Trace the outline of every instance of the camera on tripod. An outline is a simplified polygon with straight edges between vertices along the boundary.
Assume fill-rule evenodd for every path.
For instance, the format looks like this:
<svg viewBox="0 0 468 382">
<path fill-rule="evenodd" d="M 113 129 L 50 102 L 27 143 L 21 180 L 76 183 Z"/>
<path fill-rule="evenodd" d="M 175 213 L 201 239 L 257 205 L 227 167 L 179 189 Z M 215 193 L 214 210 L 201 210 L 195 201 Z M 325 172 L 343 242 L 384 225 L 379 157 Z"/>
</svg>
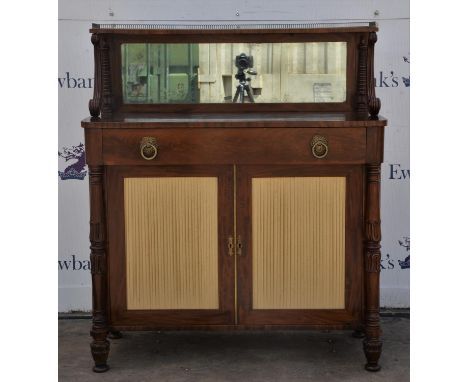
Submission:
<svg viewBox="0 0 468 382">
<path fill-rule="evenodd" d="M 257 73 L 255 70 L 251 69 L 254 64 L 254 60 L 253 56 L 248 56 L 244 52 L 235 57 L 235 65 L 238 69 L 237 73 L 235 77 L 239 82 L 233 102 L 237 102 L 238 98 L 241 103 L 244 103 L 245 92 L 246 93 L 251 103 L 255 103 L 251 90 L 250 85 L 248 84 L 251 80 L 251 78 L 247 78 L 244 71 L 251 75 L 256 75 Z"/>
<path fill-rule="evenodd" d="M 241 53 L 241 54 L 235 57 L 235 63 L 236 67 L 240 70 L 245 70 L 249 68 L 253 68 L 254 62 L 253 56 L 248 56 L 244 53 Z"/>
</svg>

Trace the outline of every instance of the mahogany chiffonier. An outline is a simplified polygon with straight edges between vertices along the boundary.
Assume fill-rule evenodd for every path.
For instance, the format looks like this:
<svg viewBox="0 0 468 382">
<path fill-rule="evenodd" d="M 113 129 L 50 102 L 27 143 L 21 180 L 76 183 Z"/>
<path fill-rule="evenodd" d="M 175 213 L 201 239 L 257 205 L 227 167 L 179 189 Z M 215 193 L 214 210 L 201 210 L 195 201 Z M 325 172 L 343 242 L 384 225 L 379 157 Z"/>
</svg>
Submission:
<svg viewBox="0 0 468 382">
<path fill-rule="evenodd" d="M 379 318 L 380 228 L 380 176 L 386 120 L 379 115 L 380 101 L 375 95 L 373 61 L 377 28 L 374 23 L 343 24 L 233 25 L 176 25 L 93 24 L 91 31 L 95 62 L 95 89 L 89 104 L 90 117 L 82 121 L 90 180 L 90 234 L 93 313 L 91 350 L 97 373 L 108 370 L 109 337 L 118 338 L 121 331 L 134 330 L 284 328 L 311 329 L 349 329 L 362 336 L 367 370 L 378 371 L 382 345 Z"/>
</svg>

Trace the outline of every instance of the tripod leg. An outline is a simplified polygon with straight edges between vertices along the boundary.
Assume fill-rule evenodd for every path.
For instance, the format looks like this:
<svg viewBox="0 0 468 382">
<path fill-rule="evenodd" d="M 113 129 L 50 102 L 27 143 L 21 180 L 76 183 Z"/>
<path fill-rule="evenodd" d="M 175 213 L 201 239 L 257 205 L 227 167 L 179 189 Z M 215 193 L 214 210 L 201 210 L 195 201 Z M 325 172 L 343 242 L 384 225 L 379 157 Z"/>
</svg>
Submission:
<svg viewBox="0 0 468 382">
<path fill-rule="evenodd" d="M 244 103 L 244 89 L 242 88 L 240 92 L 240 103 Z"/>
<path fill-rule="evenodd" d="M 237 102 L 240 92 L 240 86 L 237 86 L 237 88 L 233 101 L 233 103 Z"/>
<path fill-rule="evenodd" d="M 249 85 L 247 85 L 246 88 L 247 94 L 249 98 L 250 102 L 255 103 L 255 101 L 253 97 L 253 95 L 251 91 L 251 89 Z"/>
</svg>

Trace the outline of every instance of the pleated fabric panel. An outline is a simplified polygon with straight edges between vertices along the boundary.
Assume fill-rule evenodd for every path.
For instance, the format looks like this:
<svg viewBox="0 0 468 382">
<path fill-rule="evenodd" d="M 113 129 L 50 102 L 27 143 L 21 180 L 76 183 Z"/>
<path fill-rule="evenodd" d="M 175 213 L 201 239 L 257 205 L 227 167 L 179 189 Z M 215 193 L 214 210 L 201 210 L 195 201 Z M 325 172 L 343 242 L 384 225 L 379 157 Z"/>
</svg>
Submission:
<svg viewBox="0 0 468 382">
<path fill-rule="evenodd" d="M 346 183 L 344 177 L 277 177 L 273 178 L 252 178 L 253 290 L 253 309 L 343 309 L 345 305 L 345 213 Z"/>
<path fill-rule="evenodd" d="M 219 309 L 218 275 L 218 186 L 216 177 L 161 177 L 159 178 L 125 178 L 124 183 L 127 298 L 127 309 Z"/>
</svg>

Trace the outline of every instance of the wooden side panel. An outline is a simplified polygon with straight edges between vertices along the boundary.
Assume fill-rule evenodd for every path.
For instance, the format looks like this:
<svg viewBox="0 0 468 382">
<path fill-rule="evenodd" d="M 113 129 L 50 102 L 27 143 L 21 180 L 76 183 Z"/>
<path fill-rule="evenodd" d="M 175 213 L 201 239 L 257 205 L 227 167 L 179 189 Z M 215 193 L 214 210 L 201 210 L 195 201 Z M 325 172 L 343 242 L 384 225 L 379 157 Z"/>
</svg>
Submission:
<svg viewBox="0 0 468 382">
<path fill-rule="evenodd" d="M 274 178 L 252 178 L 252 223 L 253 309 L 345 309 L 345 221 L 346 177 L 276 177 Z"/>
<path fill-rule="evenodd" d="M 149 177 L 147 178 L 124 178 L 124 185 L 127 299 L 127 310 L 164 309 L 219 309 L 218 276 L 218 186 L 216 177 Z"/>
</svg>

